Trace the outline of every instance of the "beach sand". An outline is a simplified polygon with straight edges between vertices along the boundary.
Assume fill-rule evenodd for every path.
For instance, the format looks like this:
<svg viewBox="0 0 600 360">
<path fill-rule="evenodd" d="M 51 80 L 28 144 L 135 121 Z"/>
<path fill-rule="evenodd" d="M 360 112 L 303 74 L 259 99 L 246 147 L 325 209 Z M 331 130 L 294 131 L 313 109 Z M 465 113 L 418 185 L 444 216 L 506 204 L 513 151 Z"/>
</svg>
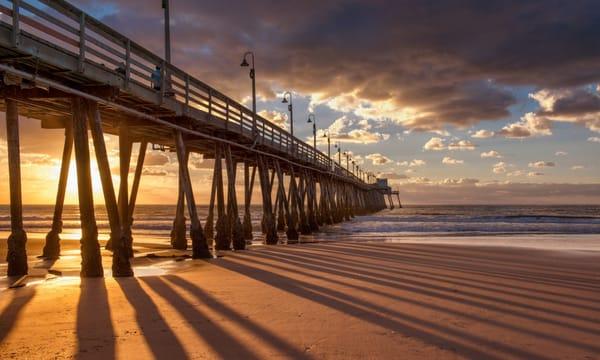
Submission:
<svg viewBox="0 0 600 360">
<path fill-rule="evenodd" d="M 42 274 L 50 264 L 40 262 L 31 265 L 39 273 L 28 286 L 17 289 L 3 289 L 0 293 L 0 358 L 26 359 L 79 358 L 83 359 L 214 358 L 240 359 L 273 358 L 362 359 L 425 359 L 448 358 L 503 359 L 600 359 L 600 251 L 570 251 L 458 244 L 359 242 L 340 241 L 297 245 L 253 246 L 249 251 L 224 253 L 208 262 L 144 256 L 151 250 L 161 255 L 177 254 L 170 250 L 138 249 L 134 278 L 78 279 L 78 249 L 72 248 L 52 267 L 64 272 L 57 277 Z M 109 269 L 109 253 L 104 252 Z"/>
</svg>

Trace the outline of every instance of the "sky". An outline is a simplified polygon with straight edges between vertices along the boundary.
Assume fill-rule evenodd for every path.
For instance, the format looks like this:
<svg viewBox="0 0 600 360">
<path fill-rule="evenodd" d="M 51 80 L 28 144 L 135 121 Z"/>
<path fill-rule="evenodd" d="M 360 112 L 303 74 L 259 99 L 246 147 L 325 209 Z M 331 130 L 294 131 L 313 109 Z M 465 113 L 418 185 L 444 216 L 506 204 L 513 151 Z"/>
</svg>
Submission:
<svg viewBox="0 0 600 360">
<path fill-rule="evenodd" d="M 293 92 L 295 135 L 312 144 L 312 126 L 305 122 L 309 113 L 316 115 L 320 150 L 326 151 L 324 130 L 363 168 L 388 178 L 407 204 L 539 204 L 600 203 L 600 2 L 593 0 L 568 1 L 548 0 L 401 0 L 261 1 L 171 0 L 172 45 L 173 63 L 198 78 L 251 107 L 248 70 L 239 66 L 244 51 L 255 51 L 259 113 L 287 128 L 287 110 L 280 97 L 286 91 Z M 40 129 L 38 120 L 22 119 L 22 143 L 24 199 L 25 203 L 50 203 L 54 201 L 63 132 Z M 77 0 L 71 2 L 157 54 L 164 54 L 163 17 L 160 0 Z M 177 165 L 174 155 L 153 151 L 149 153 L 139 203 L 174 203 Z M 210 163 L 195 155 L 190 163 L 197 193 L 203 203 L 211 176 Z M 0 203 L 8 203 L 8 179 L 5 171 L 0 176 Z M 116 139 L 106 136 L 116 175 L 118 170 Z M 71 175 L 67 202 L 77 202 L 75 181 Z M 0 154 L 6 151 L 5 141 L 0 141 Z M 5 140 L 4 118 L 0 135 Z M 96 176 L 95 189 L 101 190 Z M 1 160 L 6 170 L 6 155 Z"/>
</svg>

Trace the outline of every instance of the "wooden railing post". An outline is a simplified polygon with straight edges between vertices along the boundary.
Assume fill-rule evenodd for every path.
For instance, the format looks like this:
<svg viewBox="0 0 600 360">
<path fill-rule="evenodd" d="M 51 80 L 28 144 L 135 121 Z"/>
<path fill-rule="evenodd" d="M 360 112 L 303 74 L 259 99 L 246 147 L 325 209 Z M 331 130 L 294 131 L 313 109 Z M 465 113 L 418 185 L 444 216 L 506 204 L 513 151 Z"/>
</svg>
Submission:
<svg viewBox="0 0 600 360">
<path fill-rule="evenodd" d="M 212 90 L 213 89 L 209 88 L 208 95 L 208 112 L 209 116 L 212 116 Z"/>
<path fill-rule="evenodd" d="M 185 77 L 185 114 L 188 115 L 189 113 L 189 83 L 190 83 L 189 79 L 189 75 L 186 74 Z"/>
<path fill-rule="evenodd" d="M 129 83 L 131 75 L 131 43 L 130 39 L 127 39 L 125 44 L 126 48 L 125 63 L 125 88 L 128 89 L 129 87 Z"/>
<path fill-rule="evenodd" d="M 226 105 L 226 109 L 225 122 L 225 126 L 226 130 L 228 129 L 229 125 L 228 126 L 229 122 L 229 102 L 227 102 Z"/>
<path fill-rule="evenodd" d="M 13 21 L 12 40 L 12 45 L 17 48 L 20 44 L 20 0 L 14 0 L 12 1 L 13 5 L 12 12 Z"/>
<path fill-rule="evenodd" d="M 84 72 L 85 56 L 86 41 L 85 38 L 85 32 L 86 24 L 85 26 L 86 19 L 86 15 L 82 12 L 80 15 L 80 28 L 79 33 L 80 39 L 79 46 L 78 69 L 79 72 Z"/>
</svg>

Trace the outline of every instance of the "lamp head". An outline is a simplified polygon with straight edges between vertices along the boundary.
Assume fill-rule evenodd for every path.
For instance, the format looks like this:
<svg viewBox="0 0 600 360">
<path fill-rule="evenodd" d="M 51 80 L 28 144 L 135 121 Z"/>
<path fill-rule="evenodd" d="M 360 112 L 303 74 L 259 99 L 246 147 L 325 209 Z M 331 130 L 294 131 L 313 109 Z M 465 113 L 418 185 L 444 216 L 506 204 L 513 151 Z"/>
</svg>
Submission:
<svg viewBox="0 0 600 360">
<path fill-rule="evenodd" d="M 312 119 L 309 117 L 307 121 L 307 123 L 312 123 Z"/>
<path fill-rule="evenodd" d="M 248 67 L 249 65 L 249 64 L 246 59 L 246 57 L 244 57 L 242 63 L 239 65 L 242 67 Z"/>
<path fill-rule="evenodd" d="M 282 100 L 282 103 L 286 104 L 287 102 L 288 104 L 288 101 L 286 97 L 284 96 Z"/>
</svg>

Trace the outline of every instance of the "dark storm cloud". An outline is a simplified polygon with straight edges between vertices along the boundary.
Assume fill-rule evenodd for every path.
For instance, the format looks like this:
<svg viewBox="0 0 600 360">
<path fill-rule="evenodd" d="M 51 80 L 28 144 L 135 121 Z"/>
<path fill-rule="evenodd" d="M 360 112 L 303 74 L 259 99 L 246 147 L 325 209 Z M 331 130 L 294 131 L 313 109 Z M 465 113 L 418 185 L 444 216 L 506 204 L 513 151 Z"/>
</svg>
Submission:
<svg viewBox="0 0 600 360">
<path fill-rule="evenodd" d="M 271 98 L 274 88 L 291 88 L 304 94 L 319 93 L 325 98 L 351 93 L 363 101 L 390 101 L 399 109 L 409 107 L 421 115 L 401 121 L 406 127 L 425 130 L 441 128 L 447 124 L 464 127 L 482 120 L 502 119 L 509 115 L 507 108 L 516 101 L 505 86 L 526 85 L 542 88 L 560 88 L 584 85 L 600 80 L 600 2 L 593 0 L 569 1 L 547 0 L 485 0 L 394 1 L 374 0 L 352 1 L 215 1 L 172 0 L 174 62 L 210 83 L 238 98 L 247 95 L 248 81 L 247 72 L 239 68 L 240 55 L 249 48 L 257 53 L 257 73 L 260 94 Z M 135 0 L 115 1 L 106 4 L 118 8 L 119 12 L 112 12 L 102 20 L 162 55 L 162 37 L 160 1 Z M 74 1 L 90 9 L 89 0 Z"/>
</svg>

